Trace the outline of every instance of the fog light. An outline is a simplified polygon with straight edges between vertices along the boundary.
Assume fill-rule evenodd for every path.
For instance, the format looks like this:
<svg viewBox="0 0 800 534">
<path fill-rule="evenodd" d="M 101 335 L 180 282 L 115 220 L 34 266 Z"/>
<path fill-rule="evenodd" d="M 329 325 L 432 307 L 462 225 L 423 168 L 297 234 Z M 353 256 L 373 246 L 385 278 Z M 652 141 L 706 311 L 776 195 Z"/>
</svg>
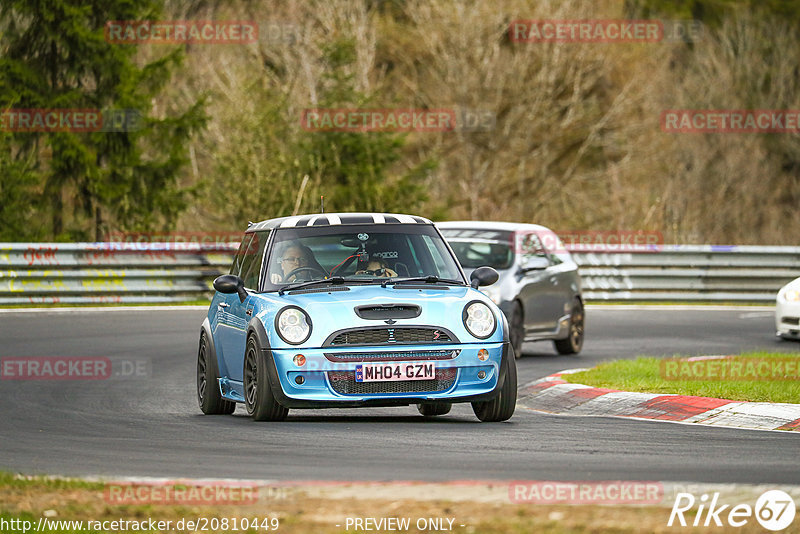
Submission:
<svg viewBox="0 0 800 534">
<path fill-rule="evenodd" d="M 478 359 L 481 361 L 485 361 L 489 358 L 489 354 L 487 350 L 485 349 L 481 349 L 478 353 Z"/>
<path fill-rule="evenodd" d="M 303 376 L 297 376 L 295 379 L 296 384 L 300 385 L 304 384 L 305 380 Z"/>
<path fill-rule="evenodd" d="M 306 360 L 305 356 L 301 354 L 298 354 L 294 356 L 293 360 L 294 362 L 298 367 L 302 367 L 306 362 Z"/>
<path fill-rule="evenodd" d="M 486 377 L 486 372 L 484 371 L 479 371 L 477 377 L 482 380 Z"/>
</svg>

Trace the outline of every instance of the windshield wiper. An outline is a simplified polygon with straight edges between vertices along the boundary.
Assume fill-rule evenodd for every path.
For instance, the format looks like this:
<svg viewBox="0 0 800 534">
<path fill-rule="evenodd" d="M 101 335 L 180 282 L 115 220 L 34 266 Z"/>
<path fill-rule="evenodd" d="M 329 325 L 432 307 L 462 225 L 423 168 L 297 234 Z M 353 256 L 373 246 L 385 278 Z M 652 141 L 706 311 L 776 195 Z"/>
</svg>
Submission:
<svg viewBox="0 0 800 534">
<path fill-rule="evenodd" d="M 335 276 L 330 278 L 310 281 L 297 284 L 286 285 L 280 288 L 278 293 L 282 297 L 287 290 L 294 290 L 313 286 L 326 284 L 339 285 L 344 283 L 345 279 L 339 276 Z"/>
<path fill-rule="evenodd" d="M 282 296 L 287 291 L 291 291 L 308 287 L 325 284 L 340 285 L 347 283 L 354 283 L 367 284 L 371 282 L 370 280 L 358 279 L 348 277 L 335 276 L 325 279 L 316 280 L 294 284 L 285 285 L 279 289 L 278 294 Z"/>
<path fill-rule="evenodd" d="M 430 275 L 431 276 L 402 278 L 391 278 L 387 279 L 381 283 L 381 286 L 385 288 L 390 284 L 398 284 L 414 282 L 422 282 L 432 284 L 444 284 L 465 286 L 466 284 L 462 281 L 450 279 L 442 279 L 436 276 Z"/>
</svg>

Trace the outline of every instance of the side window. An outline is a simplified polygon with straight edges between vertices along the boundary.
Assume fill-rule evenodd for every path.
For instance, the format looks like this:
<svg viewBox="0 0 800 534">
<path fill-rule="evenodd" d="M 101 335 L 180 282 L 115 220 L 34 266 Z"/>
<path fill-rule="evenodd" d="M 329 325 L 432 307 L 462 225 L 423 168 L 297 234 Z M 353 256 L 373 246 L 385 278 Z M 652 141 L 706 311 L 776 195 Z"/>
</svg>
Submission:
<svg viewBox="0 0 800 534">
<path fill-rule="evenodd" d="M 526 259 L 534 256 L 546 256 L 546 252 L 537 235 L 533 233 L 528 233 L 521 237 L 521 253 Z"/>
<path fill-rule="evenodd" d="M 243 279 L 245 287 L 251 289 L 258 290 L 259 280 L 262 264 L 264 251 L 268 237 L 267 232 L 256 232 L 254 236 L 249 248 L 245 253 L 247 256 L 245 261 L 242 265 L 242 273 L 241 278 Z"/>
<path fill-rule="evenodd" d="M 564 260 L 558 255 L 566 252 L 564 245 L 555 233 L 551 233 L 551 235 L 546 233 L 540 237 L 544 243 L 547 254 L 550 260 L 553 265 L 560 265 Z"/>
<path fill-rule="evenodd" d="M 252 233 L 245 249 L 240 249 L 242 256 L 240 266 L 240 272 L 239 276 L 244 280 L 248 274 L 255 260 L 259 240 L 257 234 Z M 250 287 L 246 282 L 244 287 Z"/>
<path fill-rule="evenodd" d="M 245 234 L 241 242 L 238 250 L 234 258 L 230 272 L 233 275 L 239 276 L 242 271 L 242 264 L 246 257 L 251 242 L 253 238 L 253 234 Z"/>
</svg>

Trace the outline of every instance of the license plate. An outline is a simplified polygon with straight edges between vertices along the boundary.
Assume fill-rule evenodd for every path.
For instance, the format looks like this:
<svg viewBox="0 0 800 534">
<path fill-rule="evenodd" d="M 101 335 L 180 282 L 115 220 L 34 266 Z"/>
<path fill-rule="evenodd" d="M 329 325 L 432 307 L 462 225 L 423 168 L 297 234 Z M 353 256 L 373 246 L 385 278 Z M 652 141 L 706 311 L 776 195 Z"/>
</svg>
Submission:
<svg viewBox="0 0 800 534">
<path fill-rule="evenodd" d="M 356 366 L 355 377 L 356 382 L 375 382 L 396 381 L 419 380 L 428 380 L 435 379 L 435 364 L 432 362 L 403 362 L 399 363 L 364 363 Z"/>
</svg>

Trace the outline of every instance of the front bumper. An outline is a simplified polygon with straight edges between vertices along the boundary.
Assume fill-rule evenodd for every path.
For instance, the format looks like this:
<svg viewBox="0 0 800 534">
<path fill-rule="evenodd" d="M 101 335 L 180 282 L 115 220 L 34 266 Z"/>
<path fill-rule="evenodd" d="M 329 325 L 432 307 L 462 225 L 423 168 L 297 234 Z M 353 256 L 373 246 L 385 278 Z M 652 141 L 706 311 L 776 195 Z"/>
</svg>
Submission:
<svg viewBox="0 0 800 534">
<path fill-rule="evenodd" d="M 487 343 L 354 347 L 331 347 L 311 349 L 274 349 L 266 352 L 272 390 L 278 401 L 287 408 L 305 408 L 407 405 L 426 401 L 471 402 L 492 399 L 498 395 L 507 369 L 508 342 Z M 433 361 L 436 369 L 436 380 L 356 383 L 353 375 L 360 360 L 367 361 L 415 362 L 422 361 Z M 306 357 L 306 364 L 298 367 L 293 360 L 298 353 Z M 478 360 L 478 352 L 485 348 L 490 356 L 484 361 Z M 298 383 L 301 376 L 302 384 Z"/>
<path fill-rule="evenodd" d="M 775 321 L 776 319 L 776 334 L 782 337 L 792 339 L 800 339 L 800 303 L 796 302 L 788 302 L 779 298 L 776 304 Z"/>
</svg>

